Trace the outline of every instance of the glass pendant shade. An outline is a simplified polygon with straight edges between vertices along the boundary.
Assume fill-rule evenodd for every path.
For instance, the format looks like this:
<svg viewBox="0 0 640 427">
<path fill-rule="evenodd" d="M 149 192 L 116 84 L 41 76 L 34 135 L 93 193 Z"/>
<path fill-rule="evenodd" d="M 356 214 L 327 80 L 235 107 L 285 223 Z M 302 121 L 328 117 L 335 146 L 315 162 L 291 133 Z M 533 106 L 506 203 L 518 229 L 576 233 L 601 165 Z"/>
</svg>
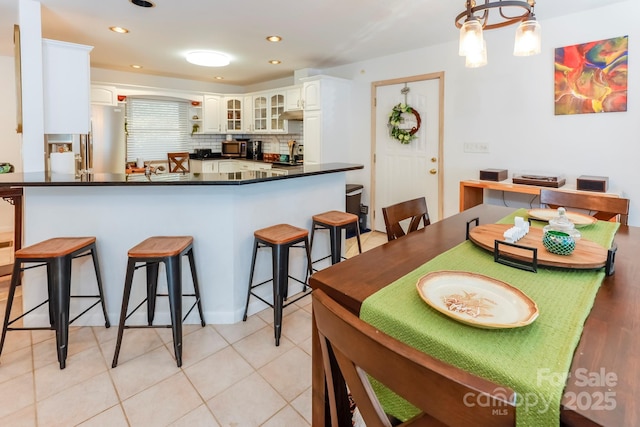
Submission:
<svg viewBox="0 0 640 427">
<path fill-rule="evenodd" d="M 483 49 L 479 52 L 468 53 L 466 56 L 465 67 L 470 68 L 478 68 L 487 65 L 487 56 L 486 41 L 483 41 Z"/>
<path fill-rule="evenodd" d="M 516 31 L 516 34 L 513 54 L 516 56 L 529 56 L 539 54 L 541 50 L 541 27 L 535 18 L 530 18 L 521 22 Z"/>
<path fill-rule="evenodd" d="M 484 41 L 483 37 L 482 26 L 479 20 L 474 17 L 472 17 L 465 21 L 460 29 L 459 48 L 459 56 L 477 55 L 481 53 L 483 49 L 483 45 Z"/>
</svg>

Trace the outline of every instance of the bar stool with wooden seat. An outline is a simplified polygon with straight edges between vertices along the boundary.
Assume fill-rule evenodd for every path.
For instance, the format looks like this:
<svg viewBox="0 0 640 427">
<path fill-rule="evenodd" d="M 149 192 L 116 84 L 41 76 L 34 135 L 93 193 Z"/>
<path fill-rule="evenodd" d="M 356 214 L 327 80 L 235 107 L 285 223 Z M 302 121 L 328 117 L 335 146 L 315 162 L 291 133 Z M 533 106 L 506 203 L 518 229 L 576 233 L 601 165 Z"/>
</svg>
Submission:
<svg viewBox="0 0 640 427">
<path fill-rule="evenodd" d="M 116 368 L 124 330 L 130 328 L 172 328 L 175 355 L 178 368 L 182 365 L 182 323 L 197 305 L 202 327 L 205 326 L 193 252 L 193 238 L 189 236 L 155 236 L 147 239 L 132 248 L 128 252 L 128 262 L 115 352 L 112 367 Z M 142 267 L 146 267 L 147 297 L 127 315 L 134 271 Z M 171 325 L 153 325 L 156 297 L 168 295 L 171 321 Z M 181 260 L 182 256 L 188 256 L 194 288 L 194 294 L 182 294 L 182 271 Z M 125 321 L 146 302 L 147 304 L 147 319 L 148 325 L 125 325 Z M 167 294 L 157 294 L 158 269 L 160 263 L 164 263 L 167 277 Z M 195 297 L 195 302 L 182 318 L 182 296 Z"/>
<path fill-rule="evenodd" d="M 60 237 L 46 240 L 16 251 L 0 344 L 0 354 L 3 347 L 7 331 L 20 330 L 55 330 L 58 361 L 61 369 L 65 369 L 68 346 L 68 326 L 96 305 L 101 303 L 106 328 L 110 326 L 105 304 L 102 283 L 97 254 L 95 237 Z M 16 287 L 20 285 L 22 273 L 25 270 L 42 266 L 47 266 L 48 299 L 11 321 L 10 314 L 15 293 Z M 97 281 L 98 295 L 71 295 L 71 281 L 72 259 L 91 255 Z M 13 323 L 29 314 L 48 302 L 50 327 L 10 327 Z M 70 298 L 97 298 L 98 300 L 75 317 L 69 321 L 70 311 Z M 35 265 L 22 267 L 26 263 L 42 263 Z"/>
<path fill-rule="evenodd" d="M 311 293 L 311 289 L 307 283 L 308 275 L 312 274 L 310 251 L 307 230 L 286 224 L 280 224 L 254 231 L 254 245 L 247 297 L 243 320 L 246 321 L 250 297 L 252 295 L 271 307 L 274 311 L 274 323 L 275 345 L 278 346 L 280 341 L 282 325 L 282 312 L 285 307 Z M 272 248 L 272 264 L 273 274 L 272 278 L 257 284 L 253 285 L 253 280 L 257 251 L 266 247 Z M 304 282 L 288 274 L 289 262 L 289 251 L 292 247 L 305 249 L 307 260 L 307 271 Z M 273 302 L 268 301 L 259 295 L 253 292 L 253 289 L 272 281 L 273 289 Z M 289 278 L 302 284 L 302 294 L 298 294 L 295 298 L 284 303 L 287 299 Z"/>
<path fill-rule="evenodd" d="M 355 227 L 359 253 L 362 253 L 360 237 L 359 222 L 358 216 L 350 213 L 333 210 L 312 216 L 311 248 L 313 248 L 314 235 L 316 230 L 328 230 L 330 234 L 330 247 L 331 253 L 327 256 L 314 261 L 314 264 L 330 257 L 332 265 L 337 263 L 344 259 L 341 254 L 342 246 L 341 231 L 351 227 Z"/>
</svg>

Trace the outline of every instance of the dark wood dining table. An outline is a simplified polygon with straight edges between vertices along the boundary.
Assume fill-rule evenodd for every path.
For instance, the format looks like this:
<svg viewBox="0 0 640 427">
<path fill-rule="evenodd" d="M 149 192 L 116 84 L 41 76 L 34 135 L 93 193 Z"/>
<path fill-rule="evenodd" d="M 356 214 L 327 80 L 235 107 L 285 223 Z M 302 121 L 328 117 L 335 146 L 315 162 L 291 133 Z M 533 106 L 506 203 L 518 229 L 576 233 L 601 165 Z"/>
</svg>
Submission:
<svg viewBox="0 0 640 427">
<path fill-rule="evenodd" d="M 640 227 L 621 225 L 614 240 L 617 249 L 613 274 L 605 278 L 599 290 L 575 352 L 562 399 L 560 424 L 570 426 L 640 426 L 640 407 L 637 403 L 640 395 L 640 343 L 640 261 Z M 467 221 L 478 218 L 481 225 L 493 223 L 514 212 L 514 208 L 490 205 L 480 205 L 459 213 L 399 239 L 390 242 L 320 271 L 311 276 L 310 285 L 315 289 L 320 289 L 355 314 L 359 314 L 361 305 L 367 297 L 465 240 Z M 315 327 L 312 360 L 313 392 L 313 426 L 331 425 L 326 410 L 326 395 L 322 356 Z M 337 384 L 334 388 L 343 395 L 343 385 Z M 344 418 L 345 425 L 351 425 L 350 419 Z M 348 417 L 348 410 L 342 410 L 343 416 Z"/>
</svg>

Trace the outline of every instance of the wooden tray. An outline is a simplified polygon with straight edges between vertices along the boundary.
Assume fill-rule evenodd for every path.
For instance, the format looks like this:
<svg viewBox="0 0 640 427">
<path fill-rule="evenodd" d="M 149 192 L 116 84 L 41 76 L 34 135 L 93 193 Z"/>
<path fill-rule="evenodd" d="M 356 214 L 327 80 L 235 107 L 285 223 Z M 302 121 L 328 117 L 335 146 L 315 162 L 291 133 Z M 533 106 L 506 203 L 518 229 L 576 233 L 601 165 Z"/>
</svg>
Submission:
<svg viewBox="0 0 640 427">
<path fill-rule="evenodd" d="M 582 238 L 577 241 L 575 250 L 569 255 L 559 255 L 551 253 L 544 248 L 542 241 L 543 233 L 542 229 L 532 227 L 527 235 L 517 242 L 518 245 L 537 248 L 538 265 L 579 269 L 592 269 L 604 267 L 607 262 L 608 249 L 594 242 Z M 469 239 L 479 246 L 492 252 L 494 251 L 495 240 L 504 241 L 503 233 L 514 225 L 508 224 L 488 224 L 478 226 L 470 230 Z M 503 245 L 499 252 L 522 261 L 532 262 L 531 252 L 509 246 Z"/>
</svg>

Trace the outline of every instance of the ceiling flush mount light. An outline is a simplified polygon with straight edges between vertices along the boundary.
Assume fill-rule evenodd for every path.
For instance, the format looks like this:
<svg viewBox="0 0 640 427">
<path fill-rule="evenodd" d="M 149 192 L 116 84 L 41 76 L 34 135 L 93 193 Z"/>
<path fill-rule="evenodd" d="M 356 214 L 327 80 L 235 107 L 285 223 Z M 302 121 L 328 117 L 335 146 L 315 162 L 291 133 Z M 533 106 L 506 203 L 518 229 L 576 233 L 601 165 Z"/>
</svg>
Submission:
<svg viewBox="0 0 640 427">
<path fill-rule="evenodd" d="M 137 69 L 142 69 L 143 67 L 144 66 L 133 64 L 129 66 L 132 68 Z"/>
<path fill-rule="evenodd" d="M 541 28 L 535 17 L 534 9 L 535 0 L 518 1 L 504 0 L 492 1 L 486 0 L 478 5 L 475 0 L 465 0 L 466 9 L 456 17 L 455 24 L 460 29 L 459 50 L 459 55 L 466 56 L 466 67 L 477 67 L 486 65 L 486 44 L 483 37 L 483 30 L 499 28 L 519 23 L 516 33 L 514 56 L 528 56 L 540 53 L 541 37 Z M 498 16 L 497 20 L 492 20 L 490 15 L 491 9 L 495 9 Z"/>
<path fill-rule="evenodd" d="M 186 54 L 186 60 L 191 63 L 196 65 L 212 67 L 219 67 L 229 65 L 231 59 L 227 55 L 219 52 L 211 51 L 196 51 Z"/>
<path fill-rule="evenodd" d="M 146 8 L 150 8 L 155 6 L 155 4 L 149 1 L 141 0 L 130 0 L 131 3 L 137 6 L 138 6 Z"/>
<path fill-rule="evenodd" d="M 272 59 L 274 60 L 269 60 L 268 62 L 273 65 L 277 65 L 282 63 L 281 62 L 280 60 Z"/>
<path fill-rule="evenodd" d="M 113 32 L 124 34 L 129 33 L 129 30 L 125 28 L 117 26 L 112 26 L 108 28 Z"/>
<path fill-rule="evenodd" d="M 267 41 L 272 42 L 280 42 L 282 39 L 282 37 L 275 35 L 271 35 L 273 36 L 267 36 L 266 39 Z"/>
<path fill-rule="evenodd" d="M 215 76 L 214 79 L 218 80 L 222 80 L 225 78 L 221 76 Z"/>
</svg>

